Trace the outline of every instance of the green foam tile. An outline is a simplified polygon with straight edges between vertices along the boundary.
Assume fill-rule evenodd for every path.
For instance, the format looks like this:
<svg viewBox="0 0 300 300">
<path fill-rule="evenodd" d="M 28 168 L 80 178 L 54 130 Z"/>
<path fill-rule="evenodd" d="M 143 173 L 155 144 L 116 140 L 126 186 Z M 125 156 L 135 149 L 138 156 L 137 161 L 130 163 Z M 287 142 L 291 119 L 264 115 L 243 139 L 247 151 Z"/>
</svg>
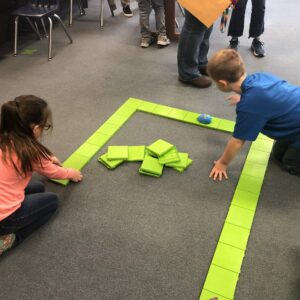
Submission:
<svg viewBox="0 0 300 300">
<path fill-rule="evenodd" d="M 227 222 L 250 230 L 253 222 L 254 214 L 255 212 L 251 210 L 246 209 L 238 206 L 236 206 L 233 204 L 232 203 L 229 210 L 225 221 Z"/>
<path fill-rule="evenodd" d="M 252 142 L 251 147 L 250 149 L 263 151 L 271 153 L 273 145 L 274 142 L 272 140 L 258 139 L 256 141 Z"/>
<path fill-rule="evenodd" d="M 258 150 L 252 149 L 248 152 L 247 159 L 247 161 L 266 165 L 268 162 L 270 155 L 270 153 Z"/>
<path fill-rule="evenodd" d="M 127 117 L 121 115 L 115 114 L 113 114 L 106 122 L 110 124 L 117 125 L 117 126 L 121 126 L 125 124 L 128 119 Z"/>
<path fill-rule="evenodd" d="M 85 156 L 80 155 L 75 152 L 68 158 L 63 162 L 63 166 L 69 168 L 73 168 L 77 170 L 82 170 L 85 165 L 90 161 L 90 158 Z"/>
<path fill-rule="evenodd" d="M 130 162 L 139 161 L 143 161 L 143 160 L 145 156 L 145 146 L 141 145 L 143 146 L 129 146 L 128 149 L 128 157 L 127 161 Z"/>
<path fill-rule="evenodd" d="M 217 129 L 223 131 L 231 133 L 234 131 L 235 122 L 233 121 L 221 119 Z"/>
<path fill-rule="evenodd" d="M 174 148 L 174 145 L 173 145 L 162 139 L 159 139 L 150 145 L 146 147 L 146 149 L 149 153 L 157 156 L 158 157 L 162 156 L 163 155 L 169 151 Z"/>
<path fill-rule="evenodd" d="M 185 168 L 181 167 L 173 167 L 173 169 L 181 173 L 182 173 L 192 164 L 193 160 L 189 158 L 188 157 L 188 162 L 186 167 Z"/>
<path fill-rule="evenodd" d="M 108 160 L 107 153 L 106 153 L 102 155 L 98 158 L 98 161 L 104 165 L 109 169 L 113 169 L 115 168 L 124 162 L 125 161 L 121 159 L 119 160 Z"/>
<path fill-rule="evenodd" d="M 173 108 L 169 113 L 167 116 L 169 118 L 174 119 L 180 121 L 184 121 L 184 119 L 188 112 L 187 111 L 175 108 Z"/>
<path fill-rule="evenodd" d="M 203 289 L 200 296 L 199 300 L 231 300 L 228 298 L 224 297 L 217 294 Z"/>
<path fill-rule="evenodd" d="M 263 182 L 260 178 L 249 176 L 242 173 L 239 179 L 236 189 L 238 189 L 243 191 L 247 191 L 257 195 L 259 195 Z"/>
<path fill-rule="evenodd" d="M 110 140 L 111 136 L 99 133 L 100 132 L 95 132 L 94 134 L 89 137 L 86 141 L 86 143 L 92 144 L 98 146 L 100 148 L 101 148 Z"/>
<path fill-rule="evenodd" d="M 85 142 L 85 143 L 80 146 L 74 153 L 75 155 L 75 153 L 80 155 L 85 156 L 89 158 L 91 158 L 100 150 L 99 146 L 91 144 Z"/>
<path fill-rule="evenodd" d="M 242 172 L 244 175 L 248 175 L 251 176 L 256 177 L 263 180 L 264 177 L 266 172 L 267 166 L 268 165 L 257 164 L 246 160 L 246 161 L 243 168 Z"/>
<path fill-rule="evenodd" d="M 234 131 L 235 122 L 230 120 L 220 119 L 220 121 L 218 125 L 218 128 L 216 129 L 223 131 L 231 133 Z"/>
<path fill-rule="evenodd" d="M 237 189 L 236 189 L 231 203 L 237 206 L 245 208 L 250 210 L 255 211 L 256 207 L 258 202 L 259 196 L 258 194 L 253 194 L 253 193 Z"/>
<path fill-rule="evenodd" d="M 110 160 L 127 160 L 128 158 L 128 146 L 108 146 L 107 159 Z"/>
<path fill-rule="evenodd" d="M 98 128 L 96 132 L 101 133 L 107 135 L 113 136 L 120 128 L 122 126 L 112 124 L 105 122 L 102 126 Z"/>
<path fill-rule="evenodd" d="M 260 132 L 257 138 L 258 139 L 266 140 L 270 141 L 274 141 L 274 140 L 265 135 L 261 133 Z"/>
<path fill-rule="evenodd" d="M 245 252 L 242 250 L 223 243 L 219 242 L 215 251 L 215 253 L 213 257 L 212 264 L 234 272 L 239 273 L 241 272 L 241 268 Z"/>
<path fill-rule="evenodd" d="M 137 109 L 144 101 L 139 99 L 133 98 L 129 98 L 125 103 L 126 106 Z"/>
<path fill-rule="evenodd" d="M 127 104 L 124 104 L 114 113 L 121 116 L 127 117 L 128 120 L 136 111 L 136 108 L 131 107 L 126 105 Z"/>
<path fill-rule="evenodd" d="M 63 186 L 67 186 L 69 184 L 70 180 L 66 179 L 51 179 L 52 182 L 59 184 Z"/>
<path fill-rule="evenodd" d="M 148 155 L 146 155 L 144 159 L 142 164 L 139 169 L 140 173 L 153 176 L 161 176 L 163 171 L 163 165 L 159 164 L 158 159 L 150 156 Z"/>
<path fill-rule="evenodd" d="M 199 121 L 196 119 L 200 116 L 198 115 L 200 114 L 192 112 L 188 112 L 184 118 L 183 121 L 187 123 L 198 125 L 200 125 Z"/>
<path fill-rule="evenodd" d="M 247 243 L 250 232 L 248 229 L 242 228 L 238 226 L 229 223 L 225 223 L 220 236 L 219 241 L 220 242 L 227 244 L 240 249 L 242 250 L 246 250 Z"/>
<path fill-rule="evenodd" d="M 230 299 L 234 298 L 235 289 L 237 284 L 238 278 L 238 274 L 229 270 L 224 269 L 220 267 L 213 265 L 211 265 L 207 275 L 205 283 L 203 288 L 212 292 L 214 292 Z"/>
<path fill-rule="evenodd" d="M 186 153 L 178 152 L 179 157 L 179 161 L 170 163 L 168 163 L 164 164 L 168 167 L 185 168 L 183 169 L 187 168 L 188 164 L 188 153 Z"/>
<path fill-rule="evenodd" d="M 143 102 L 139 105 L 138 110 L 139 111 L 145 112 L 152 113 L 157 106 L 158 104 L 150 102 L 145 101 L 141 101 Z"/>
<path fill-rule="evenodd" d="M 161 164 L 165 164 L 169 163 L 176 162 L 180 161 L 180 157 L 178 153 L 178 151 L 175 147 L 160 157 L 159 158 L 159 163 Z"/>
<path fill-rule="evenodd" d="M 153 111 L 152 110 L 152 114 L 160 116 L 167 117 L 167 116 L 172 109 L 172 107 L 170 107 L 162 105 L 157 105 Z"/>
</svg>

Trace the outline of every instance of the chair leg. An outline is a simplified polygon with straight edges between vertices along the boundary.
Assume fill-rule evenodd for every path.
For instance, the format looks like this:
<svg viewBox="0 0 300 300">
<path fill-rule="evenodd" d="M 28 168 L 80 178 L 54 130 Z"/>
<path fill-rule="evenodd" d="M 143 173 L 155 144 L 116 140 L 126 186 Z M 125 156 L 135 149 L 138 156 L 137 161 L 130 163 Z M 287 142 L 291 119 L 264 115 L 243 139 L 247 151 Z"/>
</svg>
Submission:
<svg viewBox="0 0 300 300">
<path fill-rule="evenodd" d="M 116 9 L 116 7 L 114 8 L 111 6 L 109 0 L 108 0 L 108 4 L 111 12 L 111 16 L 114 17 L 115 16 L 114 13 L 114 9 Z"/>
<path fill-rule="evenodd" d="M 37 28 L 36 26 L 35 28 L 35 26 L 32 22 L 29 17 L 26 17 L 26 19 L 30 26 L 37 35 L 40 40 L 42 39 L 42 38 Z"/>
<path fill-rule="evenodd" d="M 70 4 L 69 19 L 69 26 L 71 26 L 73 21 L 73 0 L 70 0 Z"/>
<path fill-rule="evenodd" d="M 49 23 L 49 32 L 48 47 L 48 60 L 50 61 L 52 58 L 52 35 L 53 23 L 51 17 L 48 17 Z"/>
<path fill-rule="evenodd" d="M 46 38 L 48 38 L 48 35 L 45 24 L 44 20 L 42 17 L 41 21 L 44 32 Z"/>
<path fill-rule="evenodd" d="M 15 19 L 15 29 L 14 44 L 14 56 L 17 56 L 17 50 L 18 34 L 18 24 L 19 16 L 16 16 Z"/>
<path fill-rule="evenodd" d="M 103 29 L 103 22 L 104 24 L 103 19 L 104 15 L 103 17 L 104 7 L 104 0 L 100 0 L 100 28 Z"/>
<path fill-rule="evenodd" d="M 179 2 L 177 0 L 176 2 L 183 16 L 184 17 L 185 17 L 185 13 L 183 8 Z"/>
<path fill-rule="evenodd" d="M 64 24 L 60 17 L 56 14 L 54 14 L 54 17 L 58 20 L 62 27 L 70 42 L 71 44 L 73 41 Z"/>
</svg>

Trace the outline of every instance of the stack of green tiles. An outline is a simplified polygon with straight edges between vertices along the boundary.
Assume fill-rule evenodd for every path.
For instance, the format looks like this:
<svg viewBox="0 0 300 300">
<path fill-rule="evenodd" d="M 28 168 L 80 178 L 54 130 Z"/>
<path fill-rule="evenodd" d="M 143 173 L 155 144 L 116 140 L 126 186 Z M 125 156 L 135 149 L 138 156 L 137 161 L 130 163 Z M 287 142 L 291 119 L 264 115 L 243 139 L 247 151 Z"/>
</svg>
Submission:
<svg viewBox="0 0 300 300">
<path fill-rule="evenodd" d="M 143 161 L 139 169 L 139 173 L 145 175 L 156 177 L 160 177 L 162 175 L 164 166 L 171 167 L 177 171 L 182 173 L 185 169 L 191 165 L 192 161 L 188 156 L 188 153 L 178 152 L 177 148 L 172 144 L 160 138 L 149 146 L 109 146 L 108 151 L 99 157 L 98 161 L 104 165 L 109 169 L 114 169 L 125 161 L 130 162 Z"/>
<path fill-rule="evenodd" d="M 108 149 L 107 153 L 104 154 L 99 157 L 98 160 L 100 162 L 104 165 L 109 169 L 113 169 L 120 165 L 121 164 L 126 161 L 130 162 L 133 161 L 142 161 L 144 160 L 145 152 L 145 146 L 109 146 Z"/>
</svg>

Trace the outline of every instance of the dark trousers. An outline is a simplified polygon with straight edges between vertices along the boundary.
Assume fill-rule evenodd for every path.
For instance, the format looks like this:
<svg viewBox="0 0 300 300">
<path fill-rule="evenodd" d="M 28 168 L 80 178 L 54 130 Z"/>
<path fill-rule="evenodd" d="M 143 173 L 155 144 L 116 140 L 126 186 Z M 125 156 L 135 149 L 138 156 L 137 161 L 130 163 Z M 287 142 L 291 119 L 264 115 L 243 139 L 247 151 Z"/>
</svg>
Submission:
<svg viewBox="0 0 300 300">
<path fill-rule="evenodd" d="M 185 9 L 185 20 L 180 36 L 177 55 L 178 69 L 179 76 L 182 80 L 186 81 L 190 81 L 196 79 L 201 76 L 199 69 L 205 68 L 208 61 L 207 56 L 209 49 L 209 40 L 213 27 L 208 28 L 190 13 Z"/>
<path fill-rule="evenodd" d="M 273 147 L 273 149 L 272 154 L 275 159 L 281 163 L 283 169 L 287 171 L 291 174 L 300 176 L 300 149 L 293 146 L 291 141 L 287 141 L 283 140 L 281 141 L 276 141 Z"/>
<path fill-rule="evenodd" d="M 31 182 L 25 190 L 25 198 L 21 205 L 21 207 L 12 214 L 5 219 L 0 222 L 0 235 L 15 233 L 16 239 L 14 246 L 19 244 L 34 231 L 49 220 L 50 218 L 57 209 L 58 205 L 58 199 L 57 195 L 53 193 L 45 192 L 44 185 L 40 182 Z"/>
<path fill-rule="evenodd" d="M 265 5 L 265 0 L 252 0 L 252 8 L 250 24 L 249 33 L 249 37 L 259 37 L 264 31 L 264 27 Z M 232 13 L 228 30 L 228 36 L 239 37 L 243 35 L 244 27 L 245 14 L 247 2 L 249 0 L 239 0 L 236 5 L 232 12 Z"/>
</svg>

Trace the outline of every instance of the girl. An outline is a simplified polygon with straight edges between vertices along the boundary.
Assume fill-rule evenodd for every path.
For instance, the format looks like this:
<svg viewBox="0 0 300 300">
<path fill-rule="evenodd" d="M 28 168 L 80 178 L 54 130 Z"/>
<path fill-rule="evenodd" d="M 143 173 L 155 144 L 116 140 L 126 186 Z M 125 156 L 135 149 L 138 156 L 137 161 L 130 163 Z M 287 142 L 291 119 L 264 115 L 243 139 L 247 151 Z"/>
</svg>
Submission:
<svg viewBox="0 0 300 300">
<path fill-rule="evenodd" d="M 82 175 L 78 170 L 63 168 L 57 158 L 44 146 L 38 141 L 44 131 L 52 128 L 51 112 L 45 100 L 32 95 L 24 95 L 16 98 L 15 100 L 4 103 L 1 110 L 0 133 L 0 255 L 8 249 L 19 244 L 35 230 L 48 221 L 58 207 L 58 198 L 56 194 L 45 192 L 44 185 L 40 182 L 29 182 L 34 171 L 50 178 L 69 179 L 75 182 L 82 181 Z"/>
</svg>

